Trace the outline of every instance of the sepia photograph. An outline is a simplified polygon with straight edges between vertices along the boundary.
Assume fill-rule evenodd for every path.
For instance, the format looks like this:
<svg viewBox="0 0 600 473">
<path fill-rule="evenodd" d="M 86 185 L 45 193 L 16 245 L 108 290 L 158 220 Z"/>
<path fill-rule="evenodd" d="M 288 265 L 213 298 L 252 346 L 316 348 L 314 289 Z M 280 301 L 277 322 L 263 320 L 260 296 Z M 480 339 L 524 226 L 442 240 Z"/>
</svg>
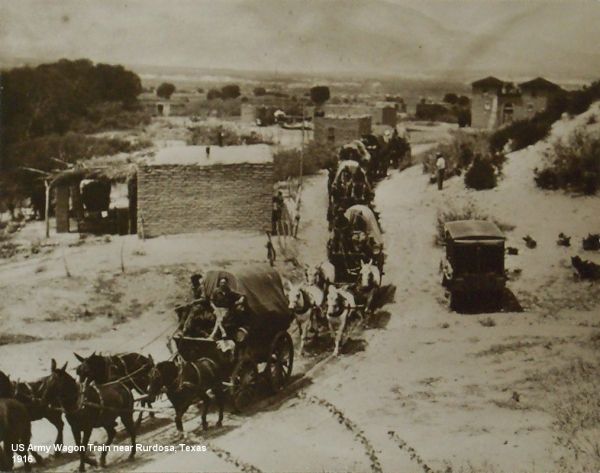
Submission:
<svg viewBox="0 0 600 473">
<path fill-rule="evenodd" d="M 0 471 L 175 473 L 600 473 L 600 0 L 0 0 Z"/>
</svg>

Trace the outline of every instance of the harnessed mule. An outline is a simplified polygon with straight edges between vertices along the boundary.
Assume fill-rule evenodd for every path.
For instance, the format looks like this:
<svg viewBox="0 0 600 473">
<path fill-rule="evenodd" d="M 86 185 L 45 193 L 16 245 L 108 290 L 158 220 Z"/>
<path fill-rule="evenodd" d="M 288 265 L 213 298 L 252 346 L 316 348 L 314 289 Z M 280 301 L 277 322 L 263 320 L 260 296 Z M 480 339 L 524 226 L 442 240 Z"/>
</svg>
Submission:
<svg viewBox="0 0 600 473">
<path fill-rule="evenodd" d="M 11 471 L 14 463 L 13 455 L 13 451 L 22 456 L 25 470 L 30 472 L 31 468 L 29 460 L 30 453 L 35 459 L 37 464 L 42 464 L 42 459 L 35 450 L 29 451 L 31 435 L 31 423 L 25 406 L 20 402 L 14 399 L 2 398 L 0 401 L 0 443 L 3 443 L 3 449 L 0 447 L 0 471 Z M 24 448 L 20 452 L 18 448 Z"/>
<path fill-rule="evenodd" d="M 215 362 L 208 358 L 202 358 L 189 362 L 184 361 L 178 364 L 173 361 L 166 361 L 160 362 L 153 367 L 148 375 L 150 379 L 148 393 L 152 400 L 161 392 L 165 392 L 175 411 L 175 421 L 178 432 L 183 435 L 183 427 L 182 418 L 191 404 L 201 401 L 203 405 L 202 418 L 203 429 L 208 429 L 208 424 L 206 419 L 211 399 L 209 391 L 213 393 L 219 408 L 219 417 L 216 425 L 220 427 L 222 424 L 224 407 L 224 395 L 219 368 Z"/>
<path fill-rule="evenodd" d="M 13 397 L 13 385 L 11 382 L 9 377 L 4 372 L 0 370 L 0 398 L 9 398 Z"/>
<path fill-rule="evenodd" d="M 62 419 L 62 413 L 57 409 L 59 405 L 55 402 L 48 403 L 43 400 L 42 394 L 49 377 L 47 376 L 33 382 L 21 382 L 19 381 L 11 383 L 11 395 L 5 397 L 12 397 L 21 402 L 27 410 L 30 421 L 35 421 L 43 419 L 47 419 L 57 430 L 56 444 L 63 444 L 63 435 L 64 423 Z M 55 456 L 59 456 L 61 452 L 57 449 L 54 453 Z"/>
<path fill-rule="evenodd" d="M 85 471 L 85 462 L 95 466 L 96 462 L 86 457 L 86 449 L 93 429 L 103 427 L 107 434 L 106 447 L 112 443 L 116 434 L 116 419 L 120 418 L 131 439 L 131 448 L 129 460 L 135 456 L 136 435 L 133 417 L 133 395 L 127 386 L 123 383 L 117 383 L 106 386 L 86 383 L 82 385 L 66 372 L 66 364 L 61 368 L 57 368 L 56 361 L 52 358 L 51 374 L 45 384 L 43 392 L 43 399 L 47 402 L 57 401 L 64 411 L 80 454 L 80 461 L 79 472 Z M 105 466 L 108 449 L 104 449 L 101 454 L 100 465 Z"/>
<path fill-rule="evenodd" d="M 135 391 L 141 395 L 146 395 L 149 380 L 148 373 L 154 364 L 151 358 L 142 355 L 137 353 L 130 353 L 118 355 L 104 356 L 93 354 L 86 359 L 74 352 L 75 357 L 82 363 L 76 370 L 79 377 L 80 382 L 90 381 L 100 385 L 106 385 L 117 382 L 121 382 L 131 390 Z M 146 399 L 141 401 L 141 405 L 145 407 L 152 407 L 151 402 Z M 142 415 L 141 411 L 136 422 L 137 426 L 141 425 Z"/>
<path fill-rule="evenodd" d="M 304 346 L 311 329 L 318 330 L 317 322 L 321 314 L 321 309 L 324 299 L 324 294 L 322 290 L 314 284 L 309 286 L 291 286 L 288 293 L 289 309 L 293 310 L 295 318 L 299 331 L 300 345 L 299 350 L 300 356 L 304 351 Z"/>
<path fill-rule="evenodd" d="M 356 315 L 362 320 L 362 316 L 355 310 L 357 308 L 354 295 L 346 289 L 339 289 L 334 286 L 330 286 L 326 297 L 327 305 L 326 317 L 331 335 L 335 342 L 333 355 L 338 357 L 340 346 L 343 345 L 342 341 L 343 335 L 349 319 L 351 315 Z"/>
</svg>

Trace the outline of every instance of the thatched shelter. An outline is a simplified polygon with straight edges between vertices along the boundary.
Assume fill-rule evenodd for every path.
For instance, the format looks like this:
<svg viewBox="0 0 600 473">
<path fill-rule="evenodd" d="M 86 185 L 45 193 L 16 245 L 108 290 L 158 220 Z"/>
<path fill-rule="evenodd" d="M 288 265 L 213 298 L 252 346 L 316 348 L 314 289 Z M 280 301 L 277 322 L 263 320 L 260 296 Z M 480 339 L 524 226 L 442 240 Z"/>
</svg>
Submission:
<svg viewBox="0 0 600 473">
<path fill-rule="evenodd" d="M 48 198 L 50 191 L 54 190 L 56 194 L 56 202 L 55 209 L 57 233 L 70 232 L 70 221 L 73 217 L 77 223 L 77 231 L 95 233 L 116 233 L 121 234 L 136 233 L 137 181 L 137 167 L 132 164 L 116 164 L 107 166 L 87 167 L 76 167 L 55 173 L 47 178 L 48 188 Z M 118 205 L 111 205 L 111 195 L 120 184 L 122 194 L 126 192 L 126 199 L 122 198 Z"/>
</svg>

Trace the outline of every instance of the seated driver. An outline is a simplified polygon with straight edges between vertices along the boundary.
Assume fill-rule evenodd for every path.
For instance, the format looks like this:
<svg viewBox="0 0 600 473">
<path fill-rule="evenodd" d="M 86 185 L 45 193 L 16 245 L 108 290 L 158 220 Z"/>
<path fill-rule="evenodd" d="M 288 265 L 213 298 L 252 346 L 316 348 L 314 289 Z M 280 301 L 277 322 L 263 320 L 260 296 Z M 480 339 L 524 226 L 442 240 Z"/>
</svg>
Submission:
<svg viewBox="0 0 600 473">
<path fill-rule="evenodd" d="M 232 338 L 237 329 L 246 325 L 245 317 L 247 313 L 245 296 L 232 290 L 226 278 L 219 278 L 218 285 L 212 295 L 211 304 L 216 314 L 215 326 L 210 337 L 213 339 L 218 329 L 223 337 Z"/>
</svg>

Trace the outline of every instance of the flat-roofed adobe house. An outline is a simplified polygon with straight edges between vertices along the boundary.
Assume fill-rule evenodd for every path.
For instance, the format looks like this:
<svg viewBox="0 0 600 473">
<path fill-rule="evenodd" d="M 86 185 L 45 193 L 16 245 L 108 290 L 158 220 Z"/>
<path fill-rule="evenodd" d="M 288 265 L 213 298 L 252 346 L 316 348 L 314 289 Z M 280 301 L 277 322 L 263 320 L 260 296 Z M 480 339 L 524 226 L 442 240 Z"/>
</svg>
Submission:
<svg viewBox="0 0 600 473">
<path fill-rule="evenodd" d="M 561 87 L 541 77 L 515 85 L 514 83 L 501 80 L 495 77 L 490 76 L 472 83 L 471 115 L 472 127 L 476 128 L 493 129 L 517 120 L 527 119 L 538 113 L 546 110 L 551 99 L 563 91 Z"/>
<path fill-rule="evenodd" d="M 168 234 L 187 233 L 215 229 L 261 231 L 270 227 L 271 203 L 274 180 L 273 153 L 268 145 L 259 144 L 225 147 L 189 146 L 173 147 L 162 149 L 146 163 L 139 165 L 137 201 L 138 235 L 148 237 Z"/>
<path fill-rule="evenodd" d="M 338 116 L 314 117 L 314 141 L 324 144 L 328 143 L 335 146 L 343 145 L 360 138 L 364 135 L 372 133 L 372 117 L 369 115 L 342 115 Z"/>
</svg>

